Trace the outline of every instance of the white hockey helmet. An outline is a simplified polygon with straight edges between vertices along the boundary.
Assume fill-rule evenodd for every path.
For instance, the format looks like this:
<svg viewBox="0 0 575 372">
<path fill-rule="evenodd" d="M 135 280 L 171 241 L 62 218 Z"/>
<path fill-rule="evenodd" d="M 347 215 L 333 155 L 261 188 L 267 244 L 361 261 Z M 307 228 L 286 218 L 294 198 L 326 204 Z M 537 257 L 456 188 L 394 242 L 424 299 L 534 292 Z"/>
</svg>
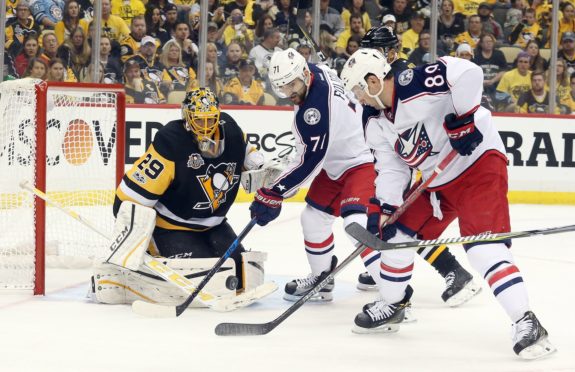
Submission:
<svg viewBox="0 0 575 372">
<path fill-rule="evenodd" d="M 356 51 L 345 63 L 340 75 L 343 82 L 346 88 L 351 91 L 357 86 L 372 98 L 376 99 L 381 106 L 383 106 L 378 97 L 381 93 L 383 89 L 384 79 L 390 71 L 391 67 L 387 61 L 386 57 L 379 51 L 375 49 L 362 48 Z M 381 81 L 381 87 L 380 91 L 370 95 L 365 77 L 370 74 L 374 75 Z"/>
<path fill-rule="evenodd" d="M 278 51 L 273 54 L 269 63 L 268 76 L 275 93 L 281 98 L 286 98 L 290 96 L 284 91 L 281 88 L 292 82 L 299 77 L 307 87 L 309 87 L 310 81 L 310 73 L 309 68 L 305 59 L 299 52 L 292 48 L 287 49 L 282 51 Z"/>
</svg>

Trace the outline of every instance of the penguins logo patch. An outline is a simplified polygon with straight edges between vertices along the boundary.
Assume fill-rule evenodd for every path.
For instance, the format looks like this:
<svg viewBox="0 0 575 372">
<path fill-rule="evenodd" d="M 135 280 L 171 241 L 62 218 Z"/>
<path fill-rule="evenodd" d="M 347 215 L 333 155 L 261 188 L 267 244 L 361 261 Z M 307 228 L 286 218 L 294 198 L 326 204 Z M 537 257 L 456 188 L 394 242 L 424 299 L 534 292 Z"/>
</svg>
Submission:
<svg viewBox="0 0 575 372">
<path fill-rule="evenodd" d="M 196 203 L 193 208 L 197 210 L 209 209 L 213 212 L 226 202 L 226 194 L 235 187 L 239 180 L 239 176 L 235 175 L 236 163 L 221 163 L 216 166 L 210 164 L 205 174 L 204 175 L 196 176 L 201 186 L 208 201 Z"/>
<path fill-rule="evenodd" d="M 404 71 L 399 75 L 398 80 L 398 82 L 401 86 L 405 86 L 409 84 L 412 81 L 414 74 L 412 69 L 409 69 Z"/>
<path fill-rule="evenodd" d="M 318 109 L 313 108 L 309 108 L 304 112 L 303 117 L 304 121 L 309 125 L 314 125 L 318 124 L 321 119 L 321 114 Z"/>
</svg>

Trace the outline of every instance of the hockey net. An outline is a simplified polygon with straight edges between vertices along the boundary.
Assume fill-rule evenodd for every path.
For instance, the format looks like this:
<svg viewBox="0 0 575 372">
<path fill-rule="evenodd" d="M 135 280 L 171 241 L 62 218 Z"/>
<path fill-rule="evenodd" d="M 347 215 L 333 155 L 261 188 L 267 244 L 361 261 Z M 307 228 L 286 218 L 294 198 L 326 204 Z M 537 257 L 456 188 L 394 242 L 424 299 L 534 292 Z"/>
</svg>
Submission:
<svg viewBox="0 0 575 372">
<path fill-rule="evenodd" d="M 91 263 L 94 258 L 106 256 L 109 243 L 105 238 L 20 187 L 23 182 L 46 193 L 50 199 L 82 216 L 106 235 L 111 235 L 113 224 L 112 206 L 115 188 L 123 173 L 123 162 L 125 98 L 123 88 L 116 85 L 49 83 L 38 80 L 23 79 L 0 83 L 0 290 L 32 290 L 36 294 L 44 294 L 45 262 L 70 267 Z"/>
</svg>

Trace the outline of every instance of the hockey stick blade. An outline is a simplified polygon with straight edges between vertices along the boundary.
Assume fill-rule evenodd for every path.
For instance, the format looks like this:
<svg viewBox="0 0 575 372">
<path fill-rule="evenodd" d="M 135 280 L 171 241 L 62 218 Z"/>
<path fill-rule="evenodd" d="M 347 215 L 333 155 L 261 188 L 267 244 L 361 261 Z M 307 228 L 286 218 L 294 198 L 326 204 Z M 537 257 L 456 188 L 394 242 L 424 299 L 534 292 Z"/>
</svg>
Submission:
<svg viewBox="0 0 575 372">
<path fill-rule="evenodd" d="M 251 336 L 264 335 L 268 333 L 275 328 L 275 325 L 267 323 L 259 324 L 235 323 L 221 323 L 216 326 L 215 331 L 216 335 L 223 336 Z"/>
<path fill-rule="evenodd" d="M 416 240 L 408 242 L 396 243 L 388 243 L 379 239 L 357 223 L 352 223 L 345 228 L 347 233 L 363 244 L 375 250 L 388 250 L 412 248 L 422 248 L 440 245 L 461 244 L 466 244 L 484 242 L 497 242 L 510 239 L 524 238 L 539 235 L 545 235 L 569 232 L 575 231 L 575 225 L 569 225 L 560 227 L 541 229 L 502 233 L 488 233 L 469 236 L 450 238 L 441 238 L 430 240 Z"/>
<path fill-rule="evenodd" d="M 209 308 L 218 312 L 227 312 L 239 309 L 250 305 L 264 297 L 276 291 L 278 287 L 276 283 L 272 282 L 268 282 L 245 292 L 239 295 L 235 295 L 223 297 L 217 297 L 208 304 Z M 132 311 L 137 314 L 152 318 L 173 318 L 177 317 L 175 305 L 154 303 L 138 300 L 132 303 Z"/>
<path fill-rule="evenodd" d="M 270 332 L 274 329 L 316 294 L 330 282 L 338 272 L 363 251 L 365 247 L 360 246 L 345 260 L 338 266 L 333 269 L 331 273 L 318 283 L 305 295 L 293 304 L 285 311 L 272 321 L 265 323 L 250 324 L 248 323 L 221 323 L 216 326 L 215 331 L 216 335 L 223 336 L 239 336 L 264 335 Z"/>
<path fill-rule="evenodd" d="M 226 312 L 231 311 L 248 306 L 276 291 L 279 288 L 275 282 L 268 282 L 237 295 L 219 298 L 211 303 L 211 309 L 220 312 Z"/>
</svg>

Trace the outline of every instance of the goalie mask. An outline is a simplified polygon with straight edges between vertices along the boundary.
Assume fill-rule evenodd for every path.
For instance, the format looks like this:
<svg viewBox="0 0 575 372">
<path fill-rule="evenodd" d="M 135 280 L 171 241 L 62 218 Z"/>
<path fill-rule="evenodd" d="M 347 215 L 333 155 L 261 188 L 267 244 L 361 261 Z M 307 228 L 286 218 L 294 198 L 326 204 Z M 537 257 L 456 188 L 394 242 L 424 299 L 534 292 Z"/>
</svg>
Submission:
<svg viewBox="0 0 575 372">
<path fill-rule="evenodd" d="M 207 88 L 198 88 L 188 91 L 182 105 L 182 117 L 185 122 L 185 126 L 187 130 L 193 132 L 197 137 L 199 145 L 201 151 L 206 151 L 214 141 L 212 138 L 218 126 L 220 115 L 219 101 L 213 92 Z"/>
</svg>

